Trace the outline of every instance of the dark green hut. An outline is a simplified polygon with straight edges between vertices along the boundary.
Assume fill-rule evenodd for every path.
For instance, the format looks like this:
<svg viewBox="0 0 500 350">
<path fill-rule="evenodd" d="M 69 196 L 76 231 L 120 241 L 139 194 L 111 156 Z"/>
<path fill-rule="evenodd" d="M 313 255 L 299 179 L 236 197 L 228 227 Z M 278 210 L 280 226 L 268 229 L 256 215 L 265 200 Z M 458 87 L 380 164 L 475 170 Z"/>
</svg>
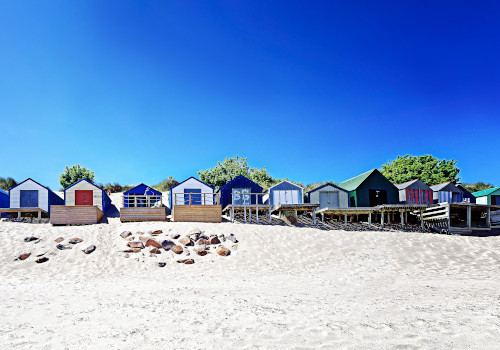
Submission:
<svg viewBox="0 0 500 350">
<path fill-rule="evenodd" d="M 374 169 L 367 172 L 339 184 L 340 187 L 350 192 L 350 202 L 352 207 L 372 207 L 383 204 L 399 204 L 399 196 L 398 189 L 376 169 Z"/>
</svg>

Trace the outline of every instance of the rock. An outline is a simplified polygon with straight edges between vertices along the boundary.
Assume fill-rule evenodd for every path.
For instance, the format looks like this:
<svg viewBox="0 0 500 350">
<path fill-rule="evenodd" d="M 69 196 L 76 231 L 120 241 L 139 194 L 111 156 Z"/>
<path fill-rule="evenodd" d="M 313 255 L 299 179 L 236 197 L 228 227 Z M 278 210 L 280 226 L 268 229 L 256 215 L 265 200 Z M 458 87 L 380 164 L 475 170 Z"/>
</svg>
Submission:
<svg viewBox="0 0 500 350">
<path fill-rule="evenodd" d="M 158 262 L 158 266 L 161 267 L 165 267 L 166 265 L 166 263 L 164 262 Z"/>
<path fill-rule="evenodd" d="M 192 259 L 183 259 L 181 260 L 177 260 L 177 263 L 188 264 L 194 264 L 194 260 Z"/>
<path fill-rule="evenodd" d="M 131 248 L 126 250 L 125 250 L 122 252 L 129 253 L 137 253 L 141 252 L 141 248 Z"/>
<path fill-rule="evenodd" d="M 190 246 L 194 245 L 193 241 L 188 237 L 184 237 L 180 239 L 179 238 L 179 243 L 185 246 Z"/>
<path fill-rule="evenodd" d="M 41 256 L 45 255 L 46 251 L 45 253 L 38 254 L 37 257 L 41 257 Z"/>
<path fill-rule="evenodd" d="M 154 240 L 150 239 L 146 242 L 146 247 L 152 246 L 156 248 L 160 248 L 162 247 L 161 244 Z"/>
<path fill-rule="evenodd" d="M 180 235 L 176 233 L 173 233 L 169 236 L 174 239 L 178 239 L 180 236 Z"/>
<path fill-rule="evenodd" d="M 213 236 L 211 237 L 210 238 L 210 244 L 217 245 L 215 244 L 219 244 L 221 243 L 218 237 L 217 236 Z"/>
<path fill-rule="evenodd" d="M 230 255 L 230 250 L 224 247 L 220 246 L 221 247 L 218 247 L 216 251 L 217 253 L 218 254 L 222 256 L 226 256 Z"/>
<path fill-rule="evenodd" d="M 150 251 L 151 254 L 161 254 L 161 251 L 160 250 L 156 248 L 152 248 Z"/>
<path fill-rule="evenodd" d="M 59 244 L 55 247 L 60 250 L 65 250 L 72 249 L 72 247 L 63 245 L 64 244 Z"/>
<path fill-rule="evenodd" d="M 175 246 L 171 248 L 171 251 L 177 254 L 181 254 L 183 251 L 183 250 L 182 246 L 178 245 L 175 245 Z"/>
<path fill-rule="evenodd" d="M 226 238 L 224 234 L 223 234 L 219 236 L 220 240 L 223 242 L 227 241 L 226 240 Z"/>
<path fill-rule="evenodd" d="M 140 236 L 144 235 L 144 232 L 139 232 L 141 231 L 137 232 L 136 231 L 136 235 Z"/>
<path fill-rule="evenodd" d="M 130 256 L 131 255 L 127 253 L 123 256 L 126 258 L 129 258 Z"/>
<path fill-rule="evenodd" d="M 139 236 L 139 240 L 144 241 L 142 242 L 146 242 L 150 239 L 148 237 L 144 236 Z"/>
<path fill-rule="evenodd" d="M 64 239 L 63 237 L 57 237 L 59 238 L 55 239 L 55 242 L 58 243 L 62 242 Z"/>
<path fill-rule="evenodd" d="M 207 239 L 200 238 L 197 242 L 197 245 L 209 245 L 210 243 L 211 242 Z"/>
<path fill-rule="evenodd" d="M 133 232 L 127 231 L 125 231 L 121 233 L 120 236 L 125 239 L 133 234 L 131 233 Z"/>
<path fill-rule="evenodd" d="M 238 244 L 233 244 L 232 247 L 233 250 L 237 250 L 238 248 Z"/>
<path fill-rule="evenodd" d="M 84 254 L 89 254 L 95 251 L 96 247 L 95 245 L 90 245 L 90 246 L 82 250 L 82 252 L 86 253 Z"/>
<path fill-rule="evenodd" d="M 172 247 L 175 246 L 175 243 L 169 240 L 164 240 L 161 244 L 163 248 L 167 251 L 171 250 Z"/>
<path fill-rule="evenodd" d="M 189 236 L 192 241 L 196 241 L 199 240 L 200 234 L 193 234 L 189 235 Z"/>
<path fill-rule="evenodd" d="M 199 228 L 195 228 L 191 230 L 190 229 L 189 234 L 201 234 L 202 232 Z"/>
<path fill-rule="evenodd" d="M 38 240 L 38 238 L 33 236 L 29 237 L 24 238 L 24 242 L 30 242 Z"/>
<path fill-rule="evenodd" d="M 130 242 L 134 240 L 136 238 L 133 236 L 129 236 L 131 237 L 127 237 L 126 240 L 126 241 Z"/>
<path fill-rule="evenodd" d="M 144 247 L 144 246 L 143 242 L 133 241 L 135 242 L 130 242 L 126 244 L 131 248 L 138 248 L 143 249 Z"/>
<path fill-rule="evenodd" d="M 189 255 L 191 254 L 189 250 L 186 249 L 185 251 L 185 255 L 187 256 L 191 256 Z"/>
<path fill-rule="evenodd" d="M 156 230 L 150 233 L 153 235 L 158 235 L 163 233 L 163 231 L 161 230 Z"/>
<path fill-rule="evenodd" d="M 83 242 L 83 239 L 77 238 L 73 238 L 69 240 L 69 243 L 72 244 L 77 244 Z"/>
<path fill-rule="evenodd" d="M 286 217 L 288 220 L 292 225 L 296 225 L 298 221 L 296 217 L 292 215 L 288 215 L 290 216 L 286 216 Z"/>
<path fill-rule="evenodd" d="M 23 253 L 25 254 L 21 254 L 17 259 L 18 260 L 25 260 L 32 254 L 30 253 Z"/>
<path fill-rule="evenodd" d="M 201 256 L 204 256 L 208 254 L 208 252 L 205 248 L 204 246 L 199 246 L 201 247 L 196 247 L 194 250 L 195 253 Z"/>
<path fill-rule="evenodd" d="M 199 239 L 202 239 L 209 240 L 209 236 L 206 235 L 202 233 L 199 237 Z"/>
<path fill-rule="evenodd" d="M 37 244 L 41 242 L 41 239 L 39 239 L 34 242 L 36 244 Z"/>
<path fill-rule="evenodd" d="M 41 258 L 36 260 L 36 263 L 43 263 L 49 260 L 47 257 L 43 257 Z"/>
<path fill-rule="evenodd" d="M 233 243 L 237 243 L 238 241 L 234 235 L 233 234 L 229 234 L 231 235 L 228 237 L 228 240 L 232 241 Z"/>
</svg>

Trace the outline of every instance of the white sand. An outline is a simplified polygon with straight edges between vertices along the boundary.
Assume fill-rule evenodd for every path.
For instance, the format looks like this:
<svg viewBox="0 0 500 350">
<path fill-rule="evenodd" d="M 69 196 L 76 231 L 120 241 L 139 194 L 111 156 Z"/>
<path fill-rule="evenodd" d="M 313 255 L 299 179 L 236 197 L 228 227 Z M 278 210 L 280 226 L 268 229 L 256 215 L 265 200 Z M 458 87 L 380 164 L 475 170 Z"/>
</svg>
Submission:
<svg viewBox="0 0 500 350">
<path fill-rule="evenodd" d="M 143 223 L 120 224 L 119 219 L 111 219 L 109 224 L 73 227 L 53 227 L 48 224 L 0 222 L 0 261 L 1 271 L 0 348 L 135 349 L 262 349 L 340 349 L 500 349 L 500 237 L 479 238 L 396 232 L 349 232 L 245 224 Z M 164 252 L 156 258 L 137 253 L 126 259 L 121 252 L 126 243 L 119 235 L 123 230 L 142 231 L 157 229 L 183 234 L 196 227 L 208 233 L 234 233 L 241 243 L 229 258 L 212 254 L 202 257 L 191 255 L 197 262 L 192 265 L 176 264 L 172 253 Z M 71 250 L 58 251 L 54 239 L 60 236 L 66 238 L 79 237 L 85 240 Z M 36 265 L 34 255 L 47 251 L 50 261 Z M 90 255 L 82 254 L 81 249 L 93 243 L 98 249 Z M 23 238 L 32 235 L 40 237 L 41 243 L 24 243 Z M 18 254 L 32 252 L 32 256 L 24 261 L 14 261 Z M 164 269 L 155 265 L 159 261 L 168 262 Z"/>
</svg>

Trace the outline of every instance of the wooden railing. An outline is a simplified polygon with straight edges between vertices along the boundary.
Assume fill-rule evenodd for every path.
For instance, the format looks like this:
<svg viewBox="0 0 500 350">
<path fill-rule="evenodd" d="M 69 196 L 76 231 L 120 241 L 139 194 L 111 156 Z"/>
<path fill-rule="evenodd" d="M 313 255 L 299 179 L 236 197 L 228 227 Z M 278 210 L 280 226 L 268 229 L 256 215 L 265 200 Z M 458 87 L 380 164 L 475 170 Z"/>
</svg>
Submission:
<svg viewBox="0 0 500 350">
<path fill-rule="evenodd" d="M 123 195 L 123 207 L 162 207 L 162 196 L 158 195 Z"/>
<path fill-rule="evenodd" d="M 254 205 L 265 205 L 263 204 L 264 202 L 263 197 L 266 193 L 232 193 L 232 199 L 231 204 L 234 206 L 248 206 L 253 204 Z M 252 196 L 255 196 L 253 203 L 252 201 Z M 259 200 L 259 196 L 261 196 L 260 201 Z"/>
<path fill-rule="evenodd" d="M 220 204 L 220 198 L 218 193 L 174 193 L 173 205 L 216 205 Z"/>
</svg>

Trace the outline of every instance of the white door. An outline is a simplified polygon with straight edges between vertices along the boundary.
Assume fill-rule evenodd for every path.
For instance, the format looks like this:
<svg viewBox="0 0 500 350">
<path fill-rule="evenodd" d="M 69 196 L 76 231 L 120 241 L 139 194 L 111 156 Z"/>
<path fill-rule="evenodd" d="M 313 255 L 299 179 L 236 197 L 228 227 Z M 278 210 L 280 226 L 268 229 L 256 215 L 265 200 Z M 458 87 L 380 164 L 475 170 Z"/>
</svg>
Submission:
<svg viewBox="0 0 500 350">
<path fill-rule="evenodd" d="M 288 191 L 274 191 L 274 206 L 276 206 L 280 204 L 299 204 L 298 198 L 299 198 L 298 190 L 290 190 Z"/>
</svg>

